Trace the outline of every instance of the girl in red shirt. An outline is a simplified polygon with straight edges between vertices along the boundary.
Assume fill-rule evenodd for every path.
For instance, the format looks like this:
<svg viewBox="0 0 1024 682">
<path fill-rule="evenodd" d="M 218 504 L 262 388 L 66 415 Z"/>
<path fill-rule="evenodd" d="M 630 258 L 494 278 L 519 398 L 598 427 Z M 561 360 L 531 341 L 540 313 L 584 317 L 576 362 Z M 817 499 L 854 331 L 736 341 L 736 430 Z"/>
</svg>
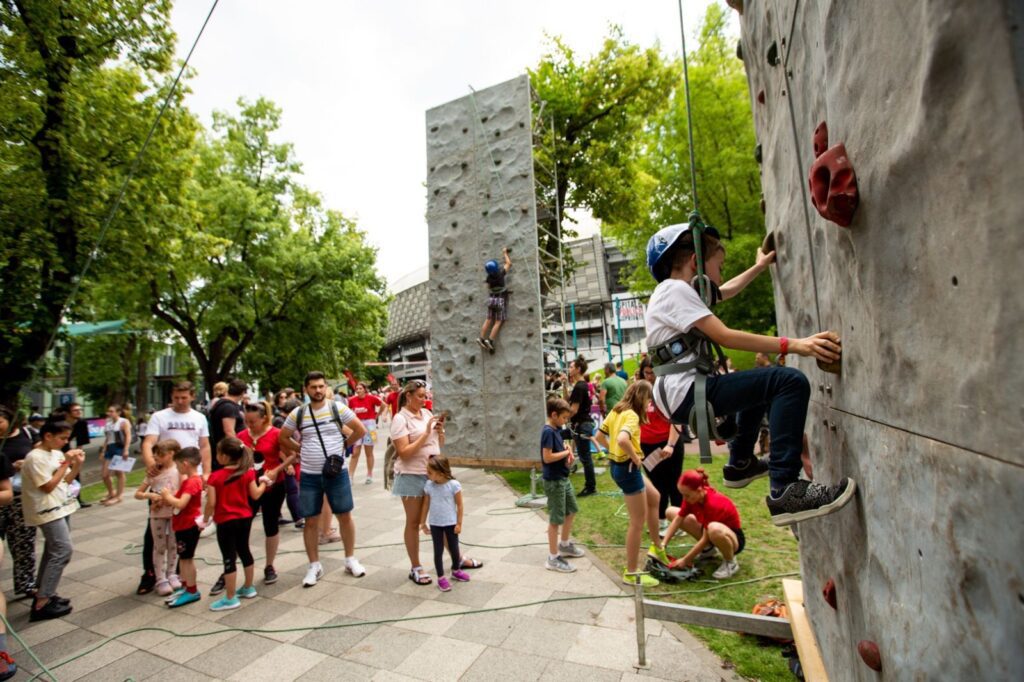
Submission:
<svg viewBox="0 0 1024 682">
<path fill-rule="evenodd" d="M 253 598 L 257 595 L 253 582 L 253 557 L 249 549 L 249 538 L 253 514 L 249 499 L 259 499 L 273 481 L 264 474 L 257 483 L 252 453 L 238 438 L 228 436 L 218 443 L 216 458 L 222 468 L 210 475 L 207 484 L 207 500 L 203 519 L 208 525 L 211 516 L 216 523 L 216 533 L 224 564 L 225 595 L 210 606 L 213 611 L 236 609 L 240 606 L 239 597 Z M 236 592 L 236 559 L 240 557 L 245 575 L 245 585 Z"/>
<path fill-rule="evenodd" d="M 669 506 L 679 507 L 683 501 L 677 487 L 677 481 L 683 470 L 684 444 L 681 440 L 679 426 L 673 427 L 652 400 L 647 407 L 647 422 L 641 424 L 640 444 L 645 459 L 652 456 L 658 462 L 648 469 L 648 477 L 661 496 L 659 504 L 659 518 L 663 531 L 667 524 L 666 512 Z M 640 363 L 637 378 L 647 381 L 653 386 L 656 378 L 650 358 L 645 356 Z"/>
<path fill-rule="evenodd" d="M 277 582 L 278 576 L 273 565 L 278 551 L 279 543 L 279 529 L 282 506 L 287 494 L 286 476 L 282 472 L 295 461 L 297 454 L 293 453 L 282 458 L 278 439 L 280 430 L 272 425 L 272 409 L 268 400 L 246 404 L 244 416 L 246 427 L 236 435 L 242 443 L 253 452 L 257 465 L 274 484 L 269 486 L 263 496 L 253 504 L 253 510 L 262 509 L 262 519 L 265 538 L 266 565 L 264 571 L 264 583 L 268 585 Z"/>
<path fill-rule="evenodd" d="M 374 448 L 377 435 L 377 420 L 384 406 L 381 400 L 376 396 L 369 393 L 365 383 L 359 382 L 355 388 L 355 395 L 348 399 L 348 405 L 355 413 L 367 430 L 363 440 L 354 446 L 349 465 L 349 472 L 350 480 L 354 481 L 361 450 L 365 452 L 367 474 L 365 484 L 373 484 Z"/>
<path fill-rule="evenodd" d="M 666 514 L 671 521 L 664 540 L 666 545 L 681 527 L 697 541 L 687 554 L 674 562 L 673 567 L 683 566 L 690 567 L 698 557 L 711 556 L 716 548 L 723 555 L 723 562 L 712 576 L 717 579 L 726 579 L 731 577 L 740 569 L 735 557 L 745 547 L 745 538 L 741 526 L 739 513 L 732 501 L 709 485 L 707 476 L 702 468 L 685 471 L 679 479 L 678 488 L 683 498 L 681 507 L 669 507 Z"/>
</svg>

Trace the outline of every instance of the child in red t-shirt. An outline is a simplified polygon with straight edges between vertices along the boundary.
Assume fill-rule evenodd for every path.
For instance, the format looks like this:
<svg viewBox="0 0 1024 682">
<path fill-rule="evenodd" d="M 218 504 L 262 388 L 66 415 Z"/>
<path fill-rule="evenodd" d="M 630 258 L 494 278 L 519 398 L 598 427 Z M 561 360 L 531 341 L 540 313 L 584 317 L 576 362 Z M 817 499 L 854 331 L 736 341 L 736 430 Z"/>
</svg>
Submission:
<svg viewBox="0 0 1024 682">
<path fill-rule="evenodd" d="M 223 574 L 225 586 L 225 595 L 211 605 L 210 610 L 217 611 L 234 609 L 240 606 L 239 597 L 252 598 L 258 596 L 253 584 L 254 560 L 248 545 L 253 515 L 249 499 L 258 500 L 274 480 L 266 475 L 256 480 L 252 452 L 236 437 L 225 437 L 218 445 L 216 457 L 222 468 L 210 475 L 207 482 L 207 500 L 203 519 L 208 524 L 211 517 L 216 522 L 216 533 L 224 564 Z M 240 558 L 245 573 L 245 584 L 236 592 L 236 558 Z"/>
<path fill-rule="evenodd" d="M 200 514 L 203 483 L 198 471 L 201 461 L 200 451 L 194 447 L 186 447 L 175 453 L 173 459 L 181 479 L 180 487 L 173 494 L 170 489 L 165 488 L 160 491 L 162 502 L 175 510 L 171 525 L 175 535 L 177 554 L 179 560 L 181 587 L 170 595 L 166 601 L 169 607 L 176 608 L 199 600 L 201 596 L 197 588 L 197 574 L 194 559 L 195 552 L 200 535 L 197 518 Z"/>
<path fill-rule="evenodd" d="M 702 468 L 685 471 L 679 479 L 678 488 L 683 498 L 681 507 L 668 507 L 666 515 L 671 521 L 664 540 L 666 545 L 681 527 L 697 541 L 687 554 L 674 562 L 671 567 L 691 567 L 696 559 L 713 555 L 715 548 L 723 555 L 723 564 L 712 574 L 715 579 L 731 578 L 740 568 L 734 557 L 744 549 L 745 541 L 738 510 L 730 499 L 717 491 L 708 484 L 708 477 Z"/>
</svg>

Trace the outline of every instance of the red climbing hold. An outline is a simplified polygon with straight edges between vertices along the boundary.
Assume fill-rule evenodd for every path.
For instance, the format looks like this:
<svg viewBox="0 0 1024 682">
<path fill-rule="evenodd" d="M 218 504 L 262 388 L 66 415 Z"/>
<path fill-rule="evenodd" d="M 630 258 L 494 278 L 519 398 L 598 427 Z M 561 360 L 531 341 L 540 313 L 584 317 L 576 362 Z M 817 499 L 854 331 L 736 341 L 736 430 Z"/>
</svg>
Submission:
<svg viewBox="0 0 1024 682">
<path fill-rule="evenodd" d="M 810 168 L 809 181 L 812 202 L 821 216 L 843 227 L 848 227 L 852 222 L 854 213 L 859 202 L 859 196 L 856 175 L 843 144 L 839 143 L 820 154 Z"/>
<path fill-rule="evenodd" d="M 760 104 L 764 104 L 766 100 L 765 97 L 765 92 L 763 89 L 758 92 L 757 99 Z"/>
<path fill-rule="evenodd" d="M 837 611 L 836 590 L 834 579 L 829 578 L 822 590 L 823 596 L 826 602 L 830 606 Z"/>
<path fill-rule="evenodd" d="M 875 642 L 867 640 L 863 640 L 858 643 L 857 648 L 859 654 L 865 664 L 873 670 L 879 672 L 882 670 L 882 665 L 878 646 Z"/>
<path fill-rule="evenodd" d="M 813 139 L 814 155 L 816 159 L 818 157 L 828 149 L 828 130 L 826 121 L 822 121 L 817 127 L 814 132 Z"/>
</svg>

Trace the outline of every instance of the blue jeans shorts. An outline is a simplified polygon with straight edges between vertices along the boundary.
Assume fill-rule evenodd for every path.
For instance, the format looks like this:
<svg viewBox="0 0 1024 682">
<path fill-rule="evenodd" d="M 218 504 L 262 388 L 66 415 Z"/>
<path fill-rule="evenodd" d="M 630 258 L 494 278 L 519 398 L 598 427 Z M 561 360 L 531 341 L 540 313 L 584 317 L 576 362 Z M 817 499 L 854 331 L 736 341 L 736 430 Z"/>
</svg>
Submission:
<svg viewBox="0 0 1024 682">
<path fill-rule="evenodd" d="M 626 462 L 621 463 L 610 461 L 610 472 L 613 479 L 622 491 L 625 496 L 629 496 L 643 492 L 645 488 L 645 484 L 643 476 L 639 468 L 628 459 Z"/>
<path fill-rule="evenodd" d="M 392 495 L 399 497 L 423 497 L 425 484 L 427 480 L 427 475 L 396 473 L 392 489 Z"/>
<path fill-rule="evenodd" d="M 342 472 L 336 477 L 332 479 L 326 479 L 321 475 L 308 473 L 304 470 L 299 479 L 299 511 L 302 518 L 306 519 L 317 516 L 321 513 L 324 495 L 326 495 L 331 511 L 336 514 L 344 514 L 352 511 L 354 507 L 351 485 L 347 469 L 343 468 Z"/>
<path fill-rule="evenodd" d="M 124 446 L 113 443 L 109 443 L 104 450 L 104 459 L 111 460 L 117 456 L 123 456 L 124 452 Z"/>
</svg>

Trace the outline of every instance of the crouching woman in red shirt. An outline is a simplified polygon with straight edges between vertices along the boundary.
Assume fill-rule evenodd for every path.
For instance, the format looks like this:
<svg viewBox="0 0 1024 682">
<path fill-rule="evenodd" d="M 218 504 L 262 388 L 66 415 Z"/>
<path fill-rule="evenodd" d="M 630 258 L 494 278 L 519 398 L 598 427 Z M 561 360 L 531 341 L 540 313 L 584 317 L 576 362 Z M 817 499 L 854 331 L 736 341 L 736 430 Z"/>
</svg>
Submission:
<svg viewBox="0 0 1024 682">
<path fill-rule="evenodd" d="M 739 513 L 733 502 L 708 484 L 708 477 L 702 468 L 685 471 L 679 479 L 677 485 L 683 499 L 680 507 L 669 507 L 665 515 L 671 522 L 665 534 L 664 541 L 665 547 L 679 529 L 683 530 L 697 540 L 688 553 L 674 562 L 673 567 L 692 567 L 696 559 L 712 556 L 716 549 L 722 554 L 723 562 L 712 576 L 717 579 L 731 578 L 740 569 L 735 556 L 743 550 L 745 543 Z"/>
</svg>

